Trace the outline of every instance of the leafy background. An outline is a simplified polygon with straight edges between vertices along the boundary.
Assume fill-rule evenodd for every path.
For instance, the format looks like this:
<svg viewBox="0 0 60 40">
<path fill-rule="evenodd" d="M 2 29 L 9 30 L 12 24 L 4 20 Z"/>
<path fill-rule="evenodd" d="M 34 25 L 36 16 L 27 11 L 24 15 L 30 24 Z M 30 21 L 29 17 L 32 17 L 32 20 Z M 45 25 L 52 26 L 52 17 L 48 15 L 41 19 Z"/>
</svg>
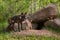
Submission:
<svg viewBox="0 0 60 40">
<path fill-rule="evenodd" d="M 60 0 L 0 0 L 0 22 L 5 22 L 9 17 L 22 13 L 20 12 L 25 12 L 32 13 L 38 10 L 38 9 L 42 9 L 41 8 L 46 6 L 50 4 L 51 3 L 56 3 L 58 6 L 58 10 L 60 10 Z M 35 3 L 35 7 L 34 5 Z M 34 8 L 35 8 L 35 9 L 34 10 Z M 59 12 L 60 14 L 60 11 Z"/>
</svg>

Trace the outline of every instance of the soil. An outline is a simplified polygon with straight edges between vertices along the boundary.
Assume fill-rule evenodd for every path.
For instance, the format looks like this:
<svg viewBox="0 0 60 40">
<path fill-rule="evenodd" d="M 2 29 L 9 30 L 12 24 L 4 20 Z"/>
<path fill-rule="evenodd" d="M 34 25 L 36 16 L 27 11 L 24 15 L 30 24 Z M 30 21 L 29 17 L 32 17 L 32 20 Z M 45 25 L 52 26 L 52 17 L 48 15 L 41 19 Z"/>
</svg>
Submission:
<svg viewBox="0 0 60 40">
<path fill-rule="evenodd" d="M 52 32 L 45 29 L 41 29 L 43 30 L 26 30 L 19 32 L 15 32 L 12 34 L 17 35 L 21 35 L 19 36 L 23 35 L 21 36 L 28 35 L 35 35 L 39 36 L 43 35 L 50 36 L 60 37 L 60 35 L 57 34 Z"/>
</svg>

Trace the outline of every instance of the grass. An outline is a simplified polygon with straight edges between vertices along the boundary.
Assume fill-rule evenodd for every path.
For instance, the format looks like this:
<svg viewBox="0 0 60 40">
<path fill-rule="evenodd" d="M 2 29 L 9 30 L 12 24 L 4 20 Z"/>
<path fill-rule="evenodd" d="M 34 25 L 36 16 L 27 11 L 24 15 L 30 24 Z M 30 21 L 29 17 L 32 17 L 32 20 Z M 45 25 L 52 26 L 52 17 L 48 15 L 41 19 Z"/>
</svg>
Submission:
<svg viewBox="0 0 60 40">
<path fill-rule="evenodd" d="M 54 27 L 49 25 L 44 28 L 50 31 L 60 34 L 60 28 Z"/>
<path fill-rule="evenodd" d="M 7 28 L 8 24 L 7 22 L 3 22 L 5 23 L 0 23 L 0 33 L 5 29 Z"/>
<path fill-rule="evenodd" d="M 0 36 L 0 40 L 60 40 L 60 38 L 59 38 L 52 36 L 38 36 L 34 35 L 26 36 L 14 35 L 13 35 L 10 33 L 1 33 Z"/>
</svg>

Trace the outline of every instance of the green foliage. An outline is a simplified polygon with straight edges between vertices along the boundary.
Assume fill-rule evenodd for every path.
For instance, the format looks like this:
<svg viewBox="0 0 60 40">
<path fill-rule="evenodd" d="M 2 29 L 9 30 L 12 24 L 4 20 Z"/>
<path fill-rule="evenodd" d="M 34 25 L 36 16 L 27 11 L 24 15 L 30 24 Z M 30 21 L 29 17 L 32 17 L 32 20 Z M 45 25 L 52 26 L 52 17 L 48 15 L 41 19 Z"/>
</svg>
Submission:
<svg viewBox="0 0 60 40">
<path fill-rule="evenodd" d="M 0 22 L 7 20 L 8 18 L 19 13 L 23 12 L 27 12 L 29 7 L 30 1 L 32 0 L 0 0 Z"/>
<path fill-rule="evenodd" d="M 34 11 L 34 0 L 0 0 L 0 22 L 8 19 L 8 18 L 17 14 L 20 14 L 22 12 L 29 12 L 29 7 L 32 6 L 31 9 L 32 9 L 31 13 L 35 12 Z M 36 0 L 36 8 L 35 6 L 36 10 L 36 11 L 42 8 L 43 7 L 44 7 L 50 4 L 50 3 L 54 3 L 58 4 L 58 10 L 60 10 L 60 0 Z M 60 14 L 60 11 L 59 12 Z"/>
</svg>

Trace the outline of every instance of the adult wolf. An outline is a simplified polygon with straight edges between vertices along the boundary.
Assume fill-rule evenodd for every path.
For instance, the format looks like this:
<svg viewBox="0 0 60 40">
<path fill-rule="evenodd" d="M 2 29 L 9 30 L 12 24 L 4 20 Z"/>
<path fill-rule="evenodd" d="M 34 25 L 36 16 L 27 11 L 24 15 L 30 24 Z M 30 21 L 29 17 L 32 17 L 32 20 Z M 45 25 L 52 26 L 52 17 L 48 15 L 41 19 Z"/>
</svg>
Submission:
<svg viewBox="0 0 60 40">
<path fill-rule="evenodd" d="M 22 23 L 26 18 L 26 14 L 28 13 L 21 13 L 21 15 L 14 16 L 8 19 L 8 24 L 9 24 L 7 29 L 9 30 L 10 27 L 10 30 L 14 30 L 15 32 L 14 25 L 16 23 L 18 23 L 18 31 L 19 31 L 19 33 L 22 28 Z M 20 23 L 21 25 L 21 27 L 19 27 Z"/>
</svg>

